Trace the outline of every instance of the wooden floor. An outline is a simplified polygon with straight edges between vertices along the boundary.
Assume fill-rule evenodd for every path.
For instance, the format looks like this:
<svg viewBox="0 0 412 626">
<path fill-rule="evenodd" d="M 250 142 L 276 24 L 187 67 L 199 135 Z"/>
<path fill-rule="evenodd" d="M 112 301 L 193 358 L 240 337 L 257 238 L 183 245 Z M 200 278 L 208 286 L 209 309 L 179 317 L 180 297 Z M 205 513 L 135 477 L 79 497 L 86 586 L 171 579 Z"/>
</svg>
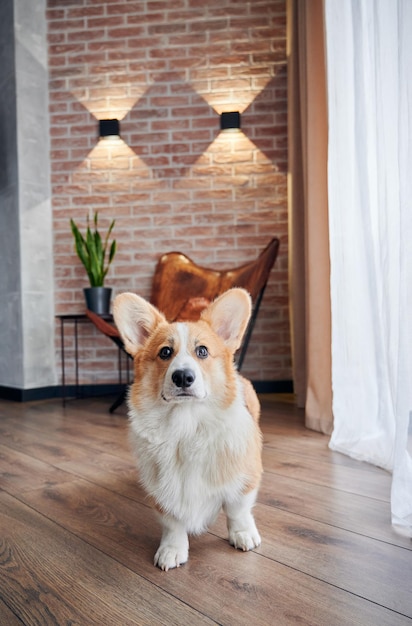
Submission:
<svg viewBox="0 0 412 626">
<path fill-rule="evenodd" d="M 128 448 L 126 410 L 122 406 L 113 417 L 107 411 L 111 398 L 70 401 L 64 410 L 59 400 L 22 404 L 0 401 L 0 625 L 72 625 L 125 626 L 135 624 L 196 625 L 200 624 L 251 625 L 285 625 L 289 624 L 387 626 L 412 624 L 412 543 L 391 529 L 389 501 L 391 478 L 386 472 L 328 450 L 328 438 L 303 428 L 303 417 L 286 398 L 262 397 L 265 472 L 255 515 L 262 538 L 261 548 L 249 554 L 234 550 L 227 542 L 224 518 L 220 517 L 207 534 L 191 539 L 190 562 L 178 569 L 163 573 L 151 564 L 161 530 L 138 485 L 133 460 Z"/>
</svg>

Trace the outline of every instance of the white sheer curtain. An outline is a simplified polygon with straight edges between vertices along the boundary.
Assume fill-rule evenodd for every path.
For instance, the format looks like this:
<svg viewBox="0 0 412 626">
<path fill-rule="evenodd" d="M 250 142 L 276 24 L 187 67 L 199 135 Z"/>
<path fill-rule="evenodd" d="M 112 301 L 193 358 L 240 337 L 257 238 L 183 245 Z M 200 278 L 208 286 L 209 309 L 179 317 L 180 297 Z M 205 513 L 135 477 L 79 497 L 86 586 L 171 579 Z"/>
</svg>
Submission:
<svg viewBox="0 0 412 626">
<path fill-rule="evenodd" d="M 325 0 L 325 10 L 329 135 L 328 172 L 331 272 L 332 336 L 332 374 L 334 427 L 330 445 L 334 449 L 393 471 L 392 494 L 392 523 L 405 533 L 412 535 L 412 456 L 410 419 L 412 408 L 412 19 L 412 0 Z"/>
</svg>

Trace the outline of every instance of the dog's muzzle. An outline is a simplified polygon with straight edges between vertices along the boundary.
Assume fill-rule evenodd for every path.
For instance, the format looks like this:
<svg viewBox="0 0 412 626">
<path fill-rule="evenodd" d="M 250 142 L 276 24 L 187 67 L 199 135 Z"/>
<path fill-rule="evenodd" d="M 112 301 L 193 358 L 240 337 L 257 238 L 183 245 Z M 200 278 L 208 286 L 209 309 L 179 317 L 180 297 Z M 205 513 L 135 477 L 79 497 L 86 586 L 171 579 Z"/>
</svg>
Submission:
<svg viewBox="0 0 412 626">
<path fill-rule="evenodd" d="M 171 367 L 165 378 L 161 394 L 163 400 L 167 402 L 182 402 L 188 400 L 203 400 L 207 397 L 207 392 L 205 387 L 205 383 L 203 379 L 202 372 L 197 370 L 195 366 L 191 367 L 187 364 L 176 364 L 176 368 Z"/>
</svg>

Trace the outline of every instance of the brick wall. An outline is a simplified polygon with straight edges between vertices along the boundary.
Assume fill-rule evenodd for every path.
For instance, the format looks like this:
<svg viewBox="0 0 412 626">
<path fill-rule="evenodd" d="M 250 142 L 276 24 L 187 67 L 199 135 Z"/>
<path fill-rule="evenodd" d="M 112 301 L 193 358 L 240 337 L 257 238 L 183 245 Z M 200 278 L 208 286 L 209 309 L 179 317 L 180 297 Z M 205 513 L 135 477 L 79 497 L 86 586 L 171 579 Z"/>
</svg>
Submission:
<svg viewBox="0 0 412 626">
<path fill-rule="evenodd" d="M 162 252 L 178 248 L 199 263 L 220 268 L 234 266 L 252 260 L 274 235 L 281 238 L 281 249 L 268 286 L 243 370 L 253 380 L 291 379 L 288 310 L 287 241 L 287 113 L 286 90 L 286 0 L 208 0 L 127 1 L 115 0 L 48 0 L 52 192 L 53 202 L 56 313 L 84 311 L 83 287 L 88 286 L 85 273 L 75 253 L 69 223 L 71 217 L 84 227 L 87 213 L 98 209 L 103 229 L 116 217 L 115 235 L 119 249 L 105 283 L 117 293 L 129 289 L 148 298 L 156 260 Z M 116 350 L 108 340 L 98 336 L 85 324 L 81 329 L 80 358 L 81 382 L 108 382 L 117 380 Z M 120 118 L 122 142 L 97 141 L 97 119 Z M 242 132 L 238 135 L 219 132 L 219 113 L 238 109 L 242 115 Z M 69 340 L 67 356 L 73 355 Z M 59 355 L 59 335 L 55 346 Z"/>
</svg>

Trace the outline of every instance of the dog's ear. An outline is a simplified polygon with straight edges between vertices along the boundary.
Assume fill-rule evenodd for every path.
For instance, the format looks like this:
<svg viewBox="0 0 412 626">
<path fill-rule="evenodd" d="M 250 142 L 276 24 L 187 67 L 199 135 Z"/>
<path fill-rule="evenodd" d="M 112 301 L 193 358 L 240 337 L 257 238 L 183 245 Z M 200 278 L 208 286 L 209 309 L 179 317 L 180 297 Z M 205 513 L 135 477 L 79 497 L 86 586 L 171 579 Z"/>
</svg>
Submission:
<svg viewBox="0 0 412 626">
<path fill-rule="evenodd" d="M 141 297 L 132 293 L 124 293 L 117 296 L 114 301 L 113 308 L 113 314 L 115 322 L 123 340 L 128 353 L 134 356 L 144 343 L 147 338 L 153 331 L 158 324 L 166 321 L 164 316 L 153 306 Z"/>
<path fill-rule="evenodd" d="M 232 288 L 220 296 L 202 312 L 201 318 L 210 324 L 215 332 L 219 335 L 226 345 L 234 352 L 239 348 L 251 314 L 251 298 L 246 290 L 239 288 Z"/>
</svg>

